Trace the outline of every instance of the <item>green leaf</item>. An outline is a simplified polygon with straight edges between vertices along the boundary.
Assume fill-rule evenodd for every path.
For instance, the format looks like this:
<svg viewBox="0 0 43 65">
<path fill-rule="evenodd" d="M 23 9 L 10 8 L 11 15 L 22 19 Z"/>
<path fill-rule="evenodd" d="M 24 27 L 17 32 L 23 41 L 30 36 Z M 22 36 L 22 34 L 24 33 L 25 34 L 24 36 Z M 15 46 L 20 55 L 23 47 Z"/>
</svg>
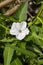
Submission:
<svg viewBox="0 0 43 65">
<path fill-rule="evenodd" d="M 39 36 L 34 33 L 33 34 L 33 39 L 32 39 L 34 43 L 38 45 L 43 46 L 43 41 L 42 43 L 43 39 L 43 38 Z"/>
<path fill-rule="evenodd" d="M 30 35 L 26 36 L 27 37 L 23 40 L 26 42 L 32 40 L 32 35 L 28 36 Z"/>
<path fill-rule="evenodd" d="M 17 51 L 25 55 L 32 57 L 36 57 L 37 55 L 33 52 L 32 51 L 21 48 L 10 46 L 13 48 Z"/>
<path fill-rule="evenodd" d="M 11 60 L 14 52 L 14 49 L 8 46 L 9 47 L 5 46 L 4 55 L 4 65 L 10 65 Z"/>
<path fill-rule="evenodd" d="M 26 42 L 20 41 L 21 42 L 17 42 L 20 44 L 17 45 L 21 48 L 25 49 L 26 45 Z"/>
<path fill-rule="evenodd" d="M 43 64 L 43 59 L 39 59 L 41 60 L 38 60 L 38 62 L 40 65 Z"/>
<path fill-rule="evenodd" d="M 5 32 L 6 30 L 2 27 L 0 25 L 0 40 L 4 38 L 5 36 Z"/>
<path fill-rule="evenodd" d="M 0 21 L 5 22 L 6 22 L 13 21 L 11 22 L 17 21 L 12 17 L 14 16 L 7 16 L 0 14 Z"/>
<path fill-rule="evenodd" d="M 28 0 L 26 0 L 26 2 L 25 3 L 21 3 L 21 4 L 18 10 L 15 12 L 14 17 L 15 19 L 19 21 L 23 21 L 26 20 L 27 16 L 27 10 L 28 4 Z"/>
<path fill-rule="evenodd" d="M 12 61 L 11 65 L 22 65 L 22 64 L 19 58 L 17 58 L 13 61 Z"/>
<path fill-rule="evenodd" d="M 26 42 L 20 41 L 18 43 L 18 47 L 25 49 L 26 47 Z M 18 55 L 22 55 L 20 54 L 22 53 L 16 50 L 16 54 Z"/>
<path fill-rule="evenodd" d="M 40 27 L 39 27 L 35 25 L 34 25 L 30 27 L 31 32 L 33 33 L 33 32 L 37 33 L 40 32 Z"/>
<path fill-rule="evenodd" d="M 33 45 L 33 49 L 37 54 L 41 56 L 42 54 L 43 56 L 43 54 L 39 48 L 40 47 L 38 47 L 35 45 Z"/>
<path fill-rule="evenodd" d="M 0 42 L 4 42 L 9 43 L 10 42 L 17 41 L 17 39 L 15 38 L 5 38 L 1 40 L 0 41 Z"/>
</svg>

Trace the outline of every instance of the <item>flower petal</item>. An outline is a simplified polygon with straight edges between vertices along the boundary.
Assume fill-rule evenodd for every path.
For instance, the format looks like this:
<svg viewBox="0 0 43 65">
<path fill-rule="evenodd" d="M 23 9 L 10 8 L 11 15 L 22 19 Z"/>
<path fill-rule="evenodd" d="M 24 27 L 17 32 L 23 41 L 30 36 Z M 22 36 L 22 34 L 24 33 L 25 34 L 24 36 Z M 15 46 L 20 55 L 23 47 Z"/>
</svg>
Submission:
<svg viewBox="0 0 43 65">
<path fill-rule="evenodd" d="M 29 29 L 27 27 L 23 32 L 26 34 L 24 35 L 28 35 L 29 33 Z"/>
<path fill-rule="evenodd" d="M 11 35 L 18 35 L 19 33 L 17 29 L 11 29 L 10 32 Z"/>
<path fill-rule="evenodd" d="M 21 22 L 21 30 L 24 30 L 26 28 L 27 24 L 25 21 L 23 22 Z"/>
<path fill-rule="evenodd" d="M 14 22 L 11 27 L 12 30 L 13 28 L 13 31 L 16 27 L 16 23 Z"/>
<path fill-rule="evenodd" d="M 21 29 L 21 25 L 20 24 L 22 23 L 16 23 L 16 27 L 18 31 L 19 30 Z"/>
<path fill-rule="evenodd" d="M 16 35 L 16 38 L 19 40 L 25 39 L 23 38 L 26 36 L 25 33 L 18 33 L 20 34 Z"/>
</svg>

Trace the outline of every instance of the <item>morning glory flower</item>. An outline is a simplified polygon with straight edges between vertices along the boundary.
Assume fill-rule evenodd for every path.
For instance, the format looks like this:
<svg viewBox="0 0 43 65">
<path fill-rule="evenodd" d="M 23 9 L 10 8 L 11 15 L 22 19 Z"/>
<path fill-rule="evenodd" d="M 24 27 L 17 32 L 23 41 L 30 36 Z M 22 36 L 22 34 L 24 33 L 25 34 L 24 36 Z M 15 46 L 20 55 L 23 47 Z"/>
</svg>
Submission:
<svg viewBox="0 0 43 65">
<path fill-rule="evenodd" d="M 14 22 L 11 27 L 10 32 L 11 35 L 15 35 L 18 40 L 21 40 L 25 38 L 25 36 L 29 34 L 29 31 L 27 27 L 26 28 L 27 24 L 24 20 L 23 22 L 19 23 L 20 22 L 16 22 L 18 23 Z"/>
</svg>

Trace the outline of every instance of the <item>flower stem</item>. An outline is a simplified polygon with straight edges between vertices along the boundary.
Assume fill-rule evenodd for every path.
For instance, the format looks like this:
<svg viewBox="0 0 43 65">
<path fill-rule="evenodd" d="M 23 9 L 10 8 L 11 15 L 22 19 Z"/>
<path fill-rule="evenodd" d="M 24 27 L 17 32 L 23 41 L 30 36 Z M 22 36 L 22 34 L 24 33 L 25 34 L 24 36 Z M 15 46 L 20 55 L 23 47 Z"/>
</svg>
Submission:
<svg viewBox="0 0 43 65">
<path fill-rule="evenodd" d="M 43 8 L 43 4 L 42 4 L 38 12 L 37 16 L 40 16 L 42 12 Z"/>
<path fill-rule="evenodd" d="M 0 25 L 0 26 L 7 30 L 11 30 L 9 28 L 1 24 Z"/>
</svg>

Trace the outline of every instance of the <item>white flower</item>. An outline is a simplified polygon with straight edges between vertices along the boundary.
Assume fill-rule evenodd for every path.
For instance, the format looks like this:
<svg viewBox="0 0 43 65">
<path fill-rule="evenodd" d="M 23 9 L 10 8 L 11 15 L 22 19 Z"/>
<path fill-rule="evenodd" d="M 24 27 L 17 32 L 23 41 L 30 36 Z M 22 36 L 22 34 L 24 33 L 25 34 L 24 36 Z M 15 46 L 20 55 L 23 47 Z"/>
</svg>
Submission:
<svg viewBox="0 0 43 65">
<path fill-rule="evenodd" d="M 24 39 L 25 36 L 29 34 L 29 31 L 27 27 L 26 29 L 27 23 L 24 21 L 20 23 L 16 23 L 14 22 L 11 27 L 10 33 L 11 35 L 15 35 L 18 40 L 20 40 Z"/>
</svg>

